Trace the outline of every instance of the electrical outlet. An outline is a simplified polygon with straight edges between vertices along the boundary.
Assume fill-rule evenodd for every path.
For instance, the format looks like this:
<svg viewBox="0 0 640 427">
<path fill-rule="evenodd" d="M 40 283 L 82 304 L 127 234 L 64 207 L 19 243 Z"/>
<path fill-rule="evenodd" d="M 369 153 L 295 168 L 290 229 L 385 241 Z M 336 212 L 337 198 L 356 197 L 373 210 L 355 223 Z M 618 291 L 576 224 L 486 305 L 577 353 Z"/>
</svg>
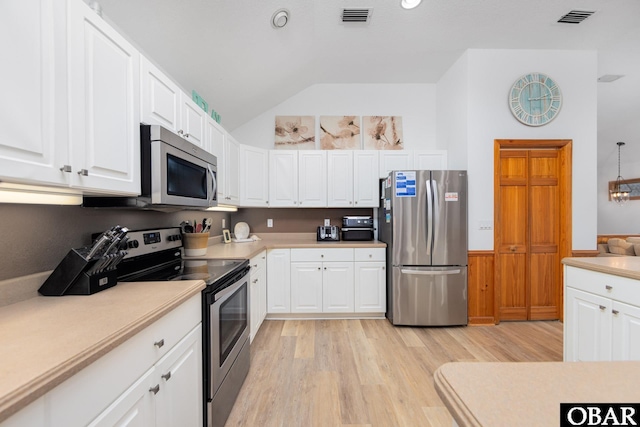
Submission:
<svg viewBox="0 0 640 427">
<path fill-rule="evenodd" d="M 222 222 L 222 229 L 226 228 L 225 225 L 226 225 L 226 221 L 223 217 Z"/>
<path fill-rule="evenodd" d="M 493 228 L 493 222 L 489 220 L 483 220 L 479 221 L 479 229 L 482 230 L 492 230 Z"/>
<path fill-rule="evenodd" d="M 330 223 L 330 219 L 324 219 L 324 226 L 328 226 L 332 225 Z"/>
<path fill-rule="evenodd" d="M 267 219 L 267 227 L 271 228 L 272 226 L 273 228 L 273 219 Z"/>
</svg>

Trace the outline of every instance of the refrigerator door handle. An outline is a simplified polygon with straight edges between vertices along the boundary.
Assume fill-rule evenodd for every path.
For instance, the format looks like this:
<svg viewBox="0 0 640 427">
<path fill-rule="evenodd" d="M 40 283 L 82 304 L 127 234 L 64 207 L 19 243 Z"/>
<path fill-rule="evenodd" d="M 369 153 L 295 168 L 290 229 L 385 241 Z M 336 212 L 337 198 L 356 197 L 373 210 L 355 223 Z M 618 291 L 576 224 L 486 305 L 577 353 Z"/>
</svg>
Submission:
<svg viewBox="0 0 640 427">
<path fill-rule="evenodd" d="M 427 245 L 427 253 L 432 254 L 433 244 L 433 200 L 432 195 L 431 180 L 427 180 L 425 184 L 426 184 L 426 199 L 427 221 L 427 237 L 426 241 Z"/>
<path fill-rule="evenodd" d="M 442 275 L 446 275 L 461 274 L 461 269 L 449 270 L 440 271 L 426 270 L 402 269 L 401 269 L 401 274 L 418 275 L 428 275 L 433 276 Z"/>
<path fill-rule="evenodd" d="M 439 198 L 437 182 L 431 179 L 430 184 L 432 188 L 433 195 L 432 204 L 432 248 L 435 247 L 435 243 L 438 239 L 438 236 L 436 236 L 436 231 L 439 230 L 439 215 L 440 213 Z"/>
</svg>

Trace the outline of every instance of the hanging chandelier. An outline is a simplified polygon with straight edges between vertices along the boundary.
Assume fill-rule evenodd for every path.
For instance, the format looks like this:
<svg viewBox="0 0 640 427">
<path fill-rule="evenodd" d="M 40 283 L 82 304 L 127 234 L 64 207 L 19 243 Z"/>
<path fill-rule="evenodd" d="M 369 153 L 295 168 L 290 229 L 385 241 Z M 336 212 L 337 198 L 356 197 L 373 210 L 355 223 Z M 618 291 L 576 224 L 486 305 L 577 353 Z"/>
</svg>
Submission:
<svg viewBox="0 0 640 427">
<path fill-rule="evenodd" d="M 620 173 L 620 148 L 626 144 L 623 142 L 617 142 L 618 150 L 618 175 L 615 181 L 613 188 L 610 192 L 611 199 L 619 205 L 624 205 L 629 199 L 630 193 L 630 189 L 628 185 L 624 181 Z"/>
</svg>

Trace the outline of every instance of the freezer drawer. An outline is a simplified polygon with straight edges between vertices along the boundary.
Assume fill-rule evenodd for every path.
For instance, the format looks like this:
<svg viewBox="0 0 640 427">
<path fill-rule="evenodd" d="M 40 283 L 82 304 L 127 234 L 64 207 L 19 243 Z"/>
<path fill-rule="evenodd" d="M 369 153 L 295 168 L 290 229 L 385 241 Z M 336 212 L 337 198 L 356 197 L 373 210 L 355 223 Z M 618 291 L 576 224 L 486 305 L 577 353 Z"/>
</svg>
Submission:
<svg viewBox="0 0 640 427">
<path fill-rule="evenodd" d="M 431 326 L 467 325 L 467 267 L 403 267 L 393 267 L 392 272 L 391 295 L 389 311 L 386 315 L 394 325 Z"/>
</svg>

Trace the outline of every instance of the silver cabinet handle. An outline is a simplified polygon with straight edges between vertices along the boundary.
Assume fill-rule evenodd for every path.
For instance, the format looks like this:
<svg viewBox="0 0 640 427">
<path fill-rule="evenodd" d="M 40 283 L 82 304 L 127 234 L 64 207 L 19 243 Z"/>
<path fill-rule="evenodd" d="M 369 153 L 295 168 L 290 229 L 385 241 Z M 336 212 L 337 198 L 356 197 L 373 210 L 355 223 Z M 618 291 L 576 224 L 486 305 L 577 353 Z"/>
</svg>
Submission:
<svg viewBox="0 0 640 427">
<path fill-rule="evenodd" d="M 350 206 L 352 203 L 350 200 L 349 202 Z"/>
<path fill-rule="evenodd" d="M 261 259 L 265 259 L 267 257 L 263 256 L 262 255 Z"/>
<path fill-rule="evenodd" d="M 186 138 L 189 138 L 190 134 L 188 133 L 184 134 L 185 139 Z"/>
<path fill-rule="evenodd" d="M 257 268 L 259 266 L 256 264 L 254 264 L 254 268 Z"/>
<path fill-rule="evenodd" d="M 253 284 L 254 282 L 254 284 L 258 282 L 258 279 L 254 279 L 252 282 Z"/>
<path fill-rule="evenodd" d="M 63 165 L 60 169 L 60 171 L 67 173 L 71 173 L 72 171 L 72 169 L 70 165 Z"/>
<path fill-rule="evenodd" d="M 89 174 L 88 170 L 86 169 L 82 169 L 76 173 L 78 173 L 78 175 L 84 176 L 88 176 Z"/>
<path fill-rule="evenodd" d="M 318 266 L 318 270 L 321 270 L 320 266 L 319 268 Z"/>
<path fill-rule="evenodd" d="M 385 270 L 385 267 L 383 265 L 382 270 Z"/>
<path fill-rule="evenodd" d="M 297 204 L 297 201 L 292 202 L 295 204 Z"/>
<path fill-rule="evenodd" d="M 163 338 L 162 340 L 161 338 L 161 340 L 155 342 L 154 345 L 155 346 L 159 348 L 163 347 L 165 343 Z"/>
<path fill-rule="evenodd" d="M 619 311 L 617 310 L 612 310 L 612 312 L 614 315 L 618 315 L 619 313 Z"/>
<path fill-rule="evenodd" d="M 321 254 L 321 258 L 325 257 L 324 256 L 324 254 Z"/>
<path fill-rule="evenodd" d="M 369 254 L 369 258 L 372 258 L 372 254 Z"/>
<path fill-rule="evenodd" d="M 182 130 L 178 130 L 178 132 L 176 132 L 180 135 L 183 135 L 184 133 L 184 131 Z"/>
<path fill-rule="evenodd" d="M 358 204 L 357 200 L 355 203 L 356 204 Z"/>
<path fill-rule="evenodd" d="M 608 285 L 606 285 L 605 288 L 607 290 L 612 290 L 613 288 L 612 286 Z"/>
<path fill-rule="evenodd" d="M 324 267 L 324 270 L 327 270 L 327 267 Z"/>
<path fill-rule="evenodd" d="M 605 306 L 601 305 L 600 304 L 599 308 L 602 312 L 603 311 L 607 308 Z"/>
<path fill-rule="evenodd" d="M 156 385 L 156 386 L 149 388 L 149 392 L 152 392 L 154 395 L 158 393 L 160 388 L 159 384 Z"/>
<path fill-rule="evenodd" d="M 171 371 L 169 371 L 165 374 L 161 375 L 161 379 L 162 378 L 166 381 L 168 381 L 171 377 Z"/>
</svg>

